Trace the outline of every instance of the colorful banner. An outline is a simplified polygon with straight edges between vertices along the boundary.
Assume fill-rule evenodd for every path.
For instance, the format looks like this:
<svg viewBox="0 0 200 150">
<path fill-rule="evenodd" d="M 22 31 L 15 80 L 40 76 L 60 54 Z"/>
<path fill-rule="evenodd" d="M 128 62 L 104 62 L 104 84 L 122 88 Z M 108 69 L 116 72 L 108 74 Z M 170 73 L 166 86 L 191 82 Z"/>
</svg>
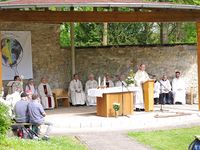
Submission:
<svg viewBox="0 0 200 150">
<path fill-rule="evenodd" d="M 24 76 L 25 79 L 28 79 L 33 77 L 32 64 L 32 58 L 31 39 L 31 32 L 29 31 L 1 31 L 0 34 L 1 47 L 2 55 L 2 76 L 3 80 L 13 80 L 14 76 L 17 75 Z"/>
</svg>

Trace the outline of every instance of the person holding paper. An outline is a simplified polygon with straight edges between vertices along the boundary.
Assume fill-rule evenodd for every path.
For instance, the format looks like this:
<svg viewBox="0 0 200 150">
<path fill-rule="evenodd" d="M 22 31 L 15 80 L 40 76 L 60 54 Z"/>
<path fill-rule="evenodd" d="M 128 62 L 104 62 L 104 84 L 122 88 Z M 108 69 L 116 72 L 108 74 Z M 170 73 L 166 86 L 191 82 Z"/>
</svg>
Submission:
<svg viewBox="0 0 200 150">
<path fill-rule="evenodd" d="M 17 75 L 15 76 L 14 77 L 14 81 L 12 85 L 11 84 L 12 93 L 13 93 L 17 92 L 21 94 L 23 91 L 23 82 L 19 76 Z"/>
<path fill-rule="evenodd" d="M 146 81 L 150 79 L 148 75 L 145 71 L 145 65 L 143 64 L 142 63 L 139 67 L 138 71 L 136 73 L 134 78 L 136 82 L 136 86 L 139 87 L 139 91 L 137 93 L 136 91 L 135 104 L 136 111 L 144 111 L 144 102 L 143 89 L 142 84 Z"/>
<path fill-rule="evenodd" d="M 96 97 L 88 96 L 88 90 L 93 88 L 97 88 L 97 82 L 98 81 L 94 80 L 94 75 L 92 74 L 91 73 L 88 77 L 89 80 L 86 82 L 85 87 L 86 100 L 86 104 L 87 106 L 96 105 Z"/>
</svg>

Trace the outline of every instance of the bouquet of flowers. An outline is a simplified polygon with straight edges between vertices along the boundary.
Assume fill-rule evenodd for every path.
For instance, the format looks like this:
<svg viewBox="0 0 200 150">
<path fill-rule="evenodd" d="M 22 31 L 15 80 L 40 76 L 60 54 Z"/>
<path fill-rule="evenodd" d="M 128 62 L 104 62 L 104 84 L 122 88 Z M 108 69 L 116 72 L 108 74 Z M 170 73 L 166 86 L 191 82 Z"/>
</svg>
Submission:
<svg viewBox="0 0 200 150">
<path fill-rule="evenodd" d="M 127 85 L 134 84 L 135 84 L 135 79 L 134 78 L 135 74 L 133 70 L 131 69 L 129 72 L 129 73 L 125 81 L 127 84 Z"/>
</svg>

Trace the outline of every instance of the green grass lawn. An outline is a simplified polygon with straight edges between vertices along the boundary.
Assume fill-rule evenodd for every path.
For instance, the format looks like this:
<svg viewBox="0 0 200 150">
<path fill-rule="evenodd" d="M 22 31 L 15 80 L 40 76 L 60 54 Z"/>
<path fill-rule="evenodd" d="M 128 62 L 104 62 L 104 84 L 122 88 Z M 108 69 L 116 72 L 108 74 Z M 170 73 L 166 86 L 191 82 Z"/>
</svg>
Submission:
<svg viewBox="0 0 200 150">
<path fill-rule="evenodd" d="M 142 143 L 151 147 L 155 150 L 187 150 L 189 145 L 194 139 L 194 135 L 200 135 L 200 127 L 194 127 L 192 128 L 186 128 L 167 130 L 159 131 L 141 132 L 129 132 L 128 135 L 133 138 Z"/>
<path fill-rule="evenodd" d="M 48 141 L 44 141 L 40 140 L 40 141 L 35 140 L 31 140 L 15 138 L 6 138 L 0 141 L 0 150 L 87 150 L 86 146 L 80 144 L 76 139 L 68 137 L 53 137 Z"/>
</svg>

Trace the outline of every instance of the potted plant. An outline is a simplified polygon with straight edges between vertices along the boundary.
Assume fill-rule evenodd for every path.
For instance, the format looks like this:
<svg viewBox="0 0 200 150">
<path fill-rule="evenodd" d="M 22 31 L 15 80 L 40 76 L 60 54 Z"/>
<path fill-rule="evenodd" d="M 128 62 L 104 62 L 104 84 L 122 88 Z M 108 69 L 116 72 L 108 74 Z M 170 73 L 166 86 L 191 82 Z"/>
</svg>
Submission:
<svg viewBox="0 0 200 150">
<path fill-rule="evenodd" d="M 115 117 L 119 116 L 118 115 L 118 112 L 120 108 L 120 104 L 118 103 L 113 103 L 113 108 L 115 112 Z"/>
</svg>

